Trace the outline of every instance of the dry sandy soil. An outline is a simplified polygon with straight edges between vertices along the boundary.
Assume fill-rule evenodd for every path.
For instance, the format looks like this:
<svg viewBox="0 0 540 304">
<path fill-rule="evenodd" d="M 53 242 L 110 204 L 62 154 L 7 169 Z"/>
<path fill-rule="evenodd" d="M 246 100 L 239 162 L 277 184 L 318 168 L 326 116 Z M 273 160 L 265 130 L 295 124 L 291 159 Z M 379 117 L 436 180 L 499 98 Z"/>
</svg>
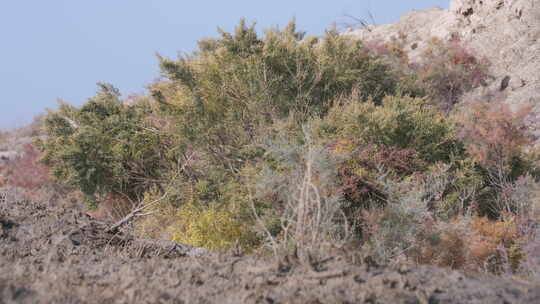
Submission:
<svg viewBox="0 0 540 304">
<path fill-rule="evenodd" d="M 200 257 L 187 257 L 182 250 L 155 248 L 150 243 L 134 239 L 125 232 L 113 234 L 104 232 L 107 224 L 89 217 L 76 208 L 69 208 L 36 202 L 29 202 L 12 195 L 0 201 L 0 303 L 540 303 L 540 286 L 526 282 L 488 276 L 472 276 L 449 270 L 426 267 L 410 268 L 405 266 L 394 268 L 375 265 L 367 262 L 352 263 L 348 254 L 336 254 L 315 267 L 303 266 L 292 258 L 285 259 L 278 263 L 269 258 L 245 256 L 210 254 Z"/>
</svg>

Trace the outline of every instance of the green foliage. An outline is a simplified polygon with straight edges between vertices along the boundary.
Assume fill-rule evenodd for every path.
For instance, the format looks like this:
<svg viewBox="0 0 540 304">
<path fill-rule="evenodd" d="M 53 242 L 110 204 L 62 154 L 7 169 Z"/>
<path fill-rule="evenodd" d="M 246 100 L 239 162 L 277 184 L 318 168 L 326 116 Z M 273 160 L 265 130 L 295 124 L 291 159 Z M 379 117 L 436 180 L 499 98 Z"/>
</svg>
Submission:
<svg viewBox="0 0 540 304">
<path fill-rule="evenodd" d="M 468 158 L 454 162 L 452 167 L 443 177 L 446 181 L 446 185 L 442 190 L 438 201 L 433 204 L 434 208 L 434 213 L 439 219 L 449 220 L 457 216 L 469 213 L 474 203 L 478 202 L 483 193 L 482 189 L 485 182 L 484 177 L 478 167 L 472 159 Z"/>
<path fill-rule="evenodd" d="M 163 115 L 175 123 L 176 145 L 194 152 L 198 157 L 184 169 L 191 175 L 186 182 L 192 189 L 190 199 L 182 198 L 180 204 L 188 202 L 195 205 L 210 208 L 232 204 L 246 205 L 249 200 L 247 193 L 252 180 L 260 181 L 264 174 L 260 164 L 263 159 L 280 170 L 288 170 L 283 159 L 269 159 L 275 156 L 264 143 L 279 137 L 302 144 L 303 139 L 301 126 L 315 117 L 324 117 L 337 98 L 354 93 L 359 102 L 370 100 L 380 104 L 384 96 L 407 91 L 402 89 L 400 76 L 375 56 L 364 49 L 361 42 L 340 35 L 334 30 L 330 30 L 322 37 L 307 37 L 296 29 L 294 21 L 282 30 L 268 30 L 263 37 L 259 37 L 254 28 L 241 21 L 234 33 L 220 31 L 221 37 L 200 41 L 198 51 L 191 55 L 174 60 L 159 58 L 163 74 L 169 81 L 157 82 L 151 86 L 152 95 L 161 107 Z M 265 212 L 262 216 L 274 213 L 275 204 L 265 204 L 272 198 L 256 196 L 256 208 Z"/>
<path fill-rule="evenodd" d="M 332 140 L 343 138 L 350 139 L 355 147 L 364 147 L 371 144 L 402 149 L 410 149 L 416 151 L 420 159 L 429 163 L 440 161 L 449 161 L 453 155 L 463 154 L 463 148 L 456 136 L 454 124 L 439 113 L 423 99 L 416 98 L 388 96 L 382 101 L 382 105 L 378 106 L 374 103 L 359 103 L 354 100 L 348 100 L 332 108 L 329 113 L 321 122 L 319 128 L 320 137 Z"/>
<path fill-rule="evenodd" d="M 268 127 L 279 120 L 293 117 L 297 125 L 303 123 L 312 116 L 323 115 L 327 112 L 336 98 L 358 92 L 360 101 L 371 97 L 375 103 L 380 103 L 384 96 L 396 93 L 399 89 L 399 77 L 391 72 L 388 66 L 364 49 L 361 42 L 346 37 L 331 29 L 322 37 L 306 37 L 297 30 L 293 21 L 284 30 L 268 30 L 263 38 L 258 36 L 254 28 L 242 21 L 233 34 L 221 31 L 221 38 L 200 41 L 198 52 L 191 56 L 186 56 L 174 61 L 166 58 L 160 58 L 162 72 L 178 90 L 180 94 L 167 94 L 164 86 L 153 88 L 154 95 L 176 113 L 180 133 L 188 140 L 206 149 L 217 161 L 234 170 L 241 166 L 243 160 L 238 150 L 266 135 Z"/>
<path fill-rule="evenodd" d="M 55 178 L 79 189 L 87 196 L 89 202 L 96 202 L 97 198 L 108 193 L 122 194 L 134 199 L 140 195 L 160 178 L 161 171 L 170 165 L 167 153 L 168 136 L 160 134 L 152 125 L 148 118 L 154 113 L 150 102 L 143 100 L 133 105 L 126 105 L 120 100 L 118 91 L 109 85 L 101 85 L 98 94 L 79 108 L 62 103 L 57 111 L 50 111 L 45 118 L 45 127 L 49 138 L 39 142 L 39 146 L 44 153 L 43 161 L 52 168 Z"/>
<path fill-rule="evenodd" d="M 447 119 L 425 100 L 418 98 L 388 96 L 378 105 L 371 103 L 358 103 L 354 97 L 335 105 L 324 118 L 316 122 L 318 138 L 323 144 L 332 146 L 335 153 L 343 155 L 347 160 L 341 164 L 339 169 L 340 189 L 350 205 L 347 210 L 348 215 L 356 218 L 360 209 L 384 205 L 388 201 L 379 177 L 384 176 L 397 182 L 426 172 L 430 166 L 440 162 L 450 164 L 465 157 L 464 149 L 457 137 L 454 123 Z"/>
</svg>

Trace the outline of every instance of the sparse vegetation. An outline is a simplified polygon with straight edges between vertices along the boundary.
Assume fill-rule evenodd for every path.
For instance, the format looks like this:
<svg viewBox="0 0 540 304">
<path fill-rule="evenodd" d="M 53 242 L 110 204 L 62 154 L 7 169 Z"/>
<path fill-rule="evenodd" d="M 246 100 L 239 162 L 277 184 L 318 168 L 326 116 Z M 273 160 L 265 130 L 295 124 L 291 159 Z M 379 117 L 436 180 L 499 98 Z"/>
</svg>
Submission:
<svg viewBox="0 0 540 304">
<path fill-rule="evenodd" d="M 423 53 L 424 63 L 413 68 L 418 75 L 418 79 L 427 92 L 432 102 L 440 107 L 444 111 L 448 112 L 460 101 L 462 96 L 467 92 L 482 85 L 486 86 L 489 76 L 487 72 L 490 63 L 484 58 L 479 58 L 473 55 L 461 42 L 459 34 L 454 33 L 448 42 L 433 38 L 430 43 L 430 48 Z"/>
</svg>

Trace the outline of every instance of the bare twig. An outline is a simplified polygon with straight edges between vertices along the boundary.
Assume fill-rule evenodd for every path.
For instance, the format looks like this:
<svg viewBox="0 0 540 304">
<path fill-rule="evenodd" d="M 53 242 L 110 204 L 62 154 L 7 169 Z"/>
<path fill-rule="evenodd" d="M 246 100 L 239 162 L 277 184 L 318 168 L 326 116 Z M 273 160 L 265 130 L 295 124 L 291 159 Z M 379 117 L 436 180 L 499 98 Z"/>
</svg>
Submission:
<svg viewBox="0 0 540 304">
<path fill-rule="evenodd" d="M 163 196 L 158 199 L 146 204 L 142 201 L 138 204 L 138 207 L 133 210 L 127 215 L 122 219 L 110 227 L 111 228 L 106 229 L 106 232 L 115 232 L 121 227 L 136 217 L 152 214 L 152 212 L 148 213 L 142 213 L 146 209 L 154 206 L 160 202 L 167 197 L 168 193 L 166 192 Z"/>
</svg>

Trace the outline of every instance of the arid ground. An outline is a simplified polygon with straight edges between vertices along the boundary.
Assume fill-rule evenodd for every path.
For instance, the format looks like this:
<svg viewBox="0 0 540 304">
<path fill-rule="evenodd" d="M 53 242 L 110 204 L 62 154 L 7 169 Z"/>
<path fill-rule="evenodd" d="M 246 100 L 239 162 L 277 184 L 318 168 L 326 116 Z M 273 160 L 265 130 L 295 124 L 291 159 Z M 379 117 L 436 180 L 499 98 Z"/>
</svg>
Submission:
<svg viewBox="0 0 540 304">
<path fill-rule="evenodd" d="M 177 251 L 173 253 L 156 250 L 131 238 L 125 233 L 109 234 L 104 232 L 106 224 L 91 218 L 75 208 L 66 208 L 22 200 L 14 193 L 6 196 L 0 206 L 0 303 L 538 303 L 540 299 L 540 286 L 527 282 L 488 276 L 469 276 L 458 272 L 430 267 L 409 268 L 405 267 L 388 268 L 365 261 L 354 261 L 354 255 L 349 252 L 338 252 L 319 265 L 303 266 L 292 257 L 277 262 L 271 258 L 225 254 L 208 254 L 202 257 L 187 257 Z"/>
</svg>

